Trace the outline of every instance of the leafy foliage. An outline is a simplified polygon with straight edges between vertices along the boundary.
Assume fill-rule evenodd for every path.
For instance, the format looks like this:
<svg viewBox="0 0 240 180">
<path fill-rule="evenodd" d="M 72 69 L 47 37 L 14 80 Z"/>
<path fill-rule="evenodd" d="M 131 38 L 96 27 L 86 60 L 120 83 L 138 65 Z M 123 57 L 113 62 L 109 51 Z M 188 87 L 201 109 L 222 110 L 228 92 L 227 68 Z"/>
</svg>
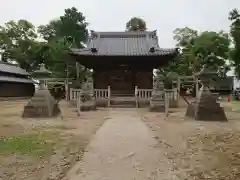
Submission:
<svg viewBox="0 0 240 180">
<path fill-rule="evenodd" d="M 53 20 L 48 23 L 50 24 L 44 25 L 40 25 L 38 28 L 38 32 L 44 40 L 49 41 L 50 41 L 57 37 L 58 36 L 57 34 L 59 27 L 61 23 L 61 21 L 59 20 Z"/>
<path fill-rule="evenodd" d="M 205 65 L 210 68 L 217 71 L 221 71 L 222 75 L 226 73 L 230 68 L 226 64 L 226 60 L 228 59 L 229 53 L 230 38 L 229 38 L 228 34 L 221 31 L 220 32 L 206 31 L 200 33 L 197 31 L 187 27 L 183 28 L 179 28 L 174 31 L 174 38 L 177 42 L 177 46 L 180 48 L 181 52 L 180 56 L 178 58 L 174 63 L 170 63 L 168 67 L 163 70 L 167 72 L 173 71 L 181 75 L 186 75 L 188 76 L 200 71 L 203 66 Z"/>
<path fill-rule="evenodd" d="M 147 29 L 146 24 L 146 23 L 143 19 L 136 17 L 134 17 L 130 19 L 126 24 L 126 30 L 129 31 L 145 31 Z"/>
<path fill-rule="evenodd" d="M 232 62 L 232 63 L 235 68 L 235 72 L 238 77 L 240 77 L 240 14 L 238 10 L 237 9 L 233 9 L 229 14 L 229 21 L 230 19 L 232 23 L 230 28 L 230 32 L 233 39 L 234 48 L 232 50 L 230 54 L 230 55 Z"/>
<path fill-rule="evenodd" d="M 2 56 L 2 61 L 15 61 L 23 68 L 30 72 L 34 71 L 39 67 L 40 63 L 44 63 L 48 69 L 53 72 L 53 76 L 58 77 L 66 77 L 66 71 L 68 56 L 68 51 L 70 47 L 82 48 L 84 43 L 87 38 L 88 32 L 86 28 L 88 24 L 85 19 L 82 13 L 78 11 L 75 7 L 71 7 L 73 8 L 65 9 L 64 15 L 55 20 L 51 21 L 46 25 L 41 25 L 36 29 L 33 24 L 25 20 L 13 21 L 8 22 L 3 26 L 0 27 L 0 52 Z M 76 67 L 74 66 L 69 68 L 69 77 L 77 77 L 76 72 Z M 86 75 L 87 75 L 86 71 L 83 67 L 80 76 L 83 80 Z M 44 40 L 39 42 L 38 34 Z"/>
<path fill-rule="evenodd" d="M 36 30 L 34 25 L 26 20 L 11 21 L 7 22 L 4 26 L 0 26 L 0 51 L 3 61 L 10 61 L 15 60 L 23 68 L 30 72 L 38 68 L 40 63 L 45 63 L 47 68 L 52 71 L 55 77 L 66 77 L 66 73 L 65 71 L 67 66 L 68 52 L 70 47 L 82 48 L 84 42 L 86 42 L 88 34 L 86 18 L 74 7 L 66 9 L 65 10 L 64 14 L 58 18 L 49 22 L 48 24 L 39 26 Z M 177 28 L 174 32 L 174 38 L 177 42 L 176 44 L 179 48 L 181 52 L 180 55 L 175 62 L 171 62 L 168 66 L 162 69 L 163 73 L 168 74 L 168 72 L 175 72 L 180 75 L 191 75 L 201 70 L 200 69 L 205 65 L 215 70 L 218 70 L 222 77 L 230 70 L 230 66 L 226 64 L 226 60 L 230 57 L 232 65 L 235 67 L 236 73 L 240 78 L 240 15 L 238 9 L 233 9 L 229 14 L 229 19 L 232 23 L 230 33 L 233 40 L 234 48 L 232 49 L 229 48 L 231 42 L 228 34 L 221 31 L 220 32 L 208 31 L 200 32 L 189 27 Z M 126 31 L 145 31 L 147 28 L 146 23 L 143 19 L 136 17 L 132 17 L 126 24 Z M 68 76 L 74 78 L 78 77 L 75 65 L 69 65 L 69 71 Z M 82 81 L 92 72 L 82 67 L 80 69 L 80 77 Z M 44 41 L 39 41 L 39 35 Z"/>
<path fill-rule="evenodd" d="M 72 47 L 83 48 L 82 43 L 86 41 L 88 33 L 87 29 L 86 29 L 88 24 L 85 19 L 85 18 L 82 13 L 78 11 L 75 7 L 71 7 L 73 8 L 65 9 L 65 14 L 58 19 L 56 20 L 51 21 L 46 25 L 42 25 L 38 27 L 38 31 L 43 38 L 48 41 L 50 41 L 54 39 L 62 39 L 67 43 L 71 42 Z"/>
<path fill-rule="evenodd" d="M 21 67 L 29 71 L 30 71 L 35 67 L 37 63 L 35 60 L 35 53 L 39 48 L 39 44 L 36 40 L 37 36 L 34 25 L 29 22 L 25 20 L 20 20 L 18 21 L 10 21 L 5 24 L 5 26 L 1 26 L 0 29 L 0 47 L 2 56 L 2 60 L 6 62 L 13 60 L 17 61 L 20 66 Z"/>
<path fill-rule="evenodd" d="M 67 73 L 64 73 L 65 68 L 66 70 L 68 55 L 68 51 L 70 47 L 83 48 L 83 43 L 87 40 L 88 32 L 86 28 L 88 24 L 85 19 L 82 13 L 78 11 L 75 7 L 71 7 L 73 8 L 65 9 L 65 14 L 58 19 L 50 22 L 46 25 L 42 25 L 38 27 L 38 31 L 42 38 L 47 41 L 48 50 L 47 51 L 48 56 L 45 57 L 46 65 L 54 72 L 57 77 L 65 77 Z M 69 70 L 68 77 L 72 77 L 77 78 L 76 70 L 75 66 L 71 67 L 70 65 Z M 81 68 L 80 76 L 82 80 L 86 76 L 85 69 Z"/>
</svg>

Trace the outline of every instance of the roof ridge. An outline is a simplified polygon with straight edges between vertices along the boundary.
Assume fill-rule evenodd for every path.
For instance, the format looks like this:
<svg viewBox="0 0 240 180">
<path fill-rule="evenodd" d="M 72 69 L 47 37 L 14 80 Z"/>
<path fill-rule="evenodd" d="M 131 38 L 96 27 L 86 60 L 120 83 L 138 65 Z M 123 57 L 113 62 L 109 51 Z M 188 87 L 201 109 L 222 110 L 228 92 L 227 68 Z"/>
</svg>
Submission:
<svg viewBox="0 0 240 180">
<path fill-rule="evenodd" d="M 71 49 L 72 51 L 70 53 L 78 55 L 83 55 L 106 56 L 157 56 L 174 55 L 177 53 L 176 49 L 168 48 L 170 49 L 161 48 L 159 47 L 157 35 L 156 31 L 148 31 L 128 32 L 124 31 L 106 32 L 99 32 L 91 31 L 91 36 L 89 37 L 88 46 L 82 49 Z"/>
<path fill-rule="evenodd" d="M 0 72 L 12 73 L 13 74 L 29 75 L 30 75 L 26 70 L 22 68 L 17 65 L 13 64 L 0 61 Z"/>
<path fill-rule="evenodd" d="M 18 64 L 13 64 L 8 62 L 0 61 L 0 64 L 12 66 L 17 67 L 19 67 Z"/>
<path fill-rule="evenodd" d="M 130 33 L 143 32 L 148 33 L 152 32 L 156 32 L 158 30 L 144 31 L 100 31 L 90 30 L 91 32 L 96 33 L 124 33 L 122 32 L 126 33 Z"/>
<path fill-rule="evenodd" d="M 91 33 L 90 37 L 94 38 L 107 36 L 117 37 L 122 36 L 136 36 L 134 37 L 138 36 L 149 35 L 157 36 L 157 30 L 149 31 L 96 31 L 92 30 L 90 31 Z"/>
</svg>

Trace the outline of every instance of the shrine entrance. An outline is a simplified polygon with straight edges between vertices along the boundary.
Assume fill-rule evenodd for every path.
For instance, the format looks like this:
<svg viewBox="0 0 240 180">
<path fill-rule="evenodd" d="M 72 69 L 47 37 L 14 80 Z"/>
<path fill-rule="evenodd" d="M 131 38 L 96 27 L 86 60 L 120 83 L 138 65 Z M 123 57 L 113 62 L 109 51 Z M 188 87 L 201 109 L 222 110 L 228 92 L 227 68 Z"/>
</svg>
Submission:
<svg viewBox="0 0 240 180">
<path fill-rule="evenodd" d="M 111 71 L 110 83 L 109 81 L 109 83 L 111 87 L 112 94 L 121 95 L 134 95 L 135 79 L 135 74 L 133 70 L 132 70 L 130 66 L 125 65 L 121 65 Z"/>
</svg>

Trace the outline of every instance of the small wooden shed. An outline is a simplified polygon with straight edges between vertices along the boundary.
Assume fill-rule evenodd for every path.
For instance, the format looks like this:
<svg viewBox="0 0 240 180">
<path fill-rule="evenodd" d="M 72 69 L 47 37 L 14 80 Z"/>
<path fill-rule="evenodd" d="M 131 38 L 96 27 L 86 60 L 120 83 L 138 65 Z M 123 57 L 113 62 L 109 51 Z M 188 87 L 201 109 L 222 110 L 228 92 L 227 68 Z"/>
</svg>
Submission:
<svg viewBox="0 0 240 180">
<path fill-rule="evenodd" d="M 19 67 L 16 65 L 11 64 L 2 62 L 0 62 L 0 98 L 5 97 L 3 98 L 10 97 L 30 97 L 34 94 L 35 88 L 34 83 L 30 76 L 30 74 L 23 69 Z"/>
</svg>

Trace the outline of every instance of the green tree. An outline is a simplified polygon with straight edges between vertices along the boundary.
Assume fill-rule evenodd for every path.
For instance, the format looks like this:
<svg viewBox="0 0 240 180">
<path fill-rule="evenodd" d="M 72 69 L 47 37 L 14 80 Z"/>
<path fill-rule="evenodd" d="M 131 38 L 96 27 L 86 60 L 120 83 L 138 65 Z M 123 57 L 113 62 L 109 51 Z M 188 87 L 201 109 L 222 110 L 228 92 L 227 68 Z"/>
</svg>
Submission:
<svg viewBox="0 0 240 180">
<path fill-rule="evenodd" d="M 180 54 L 174 61 L 169 63 L 168 66 L 161 68 L 161 71 L 157 71 L 157 75 L 165 75 L 165 79 L 172 80 L 169 76 L 169 72 L 175 72 L 179 75 L 184 76 L 191 76 L 195 73 L 199 72 L 204 65 L 216 71 L 218 71 L 220 76 L 226 76 L 226 74 L 230 69 L 229 65 L 226 64 L 226 60 L 229 59 L 229 50 L 230 40 L 229 35 L 221 31 L 219 32 L 209 31 L 199 32 L 195 30 L 186 27 L 184 28 L 177 28 L 174 32 L 174 38 L 177 42 L 177 46 L 180 50 Z"/>
<path fill-rule="evenodd" d="M 146 31 L 147 27 L 146 28 L 146 23 L 143 19 L 136 17 L 134 17 L 130 19 L 126 24 L 126 30 L 129 31 Z"/>
<path fill-rule="evenodd" d="M 35 59 L 35 54 L 34 52 L 39 48 L 39 44 L 36 40 L 37 36 L 34 25 L 26 20 L 21 20 L 17 21 L 10 21 L 6 23 L 5 22 L 5 26 L 0 26 L 0 47 L 2 58 L 3 61 L 8 62 L 13 60 L 17 62 L 20 66 L 28 71 L 31 71 L 37 64 L 36 60 Z"/>
<path fill-rule="evenodd" d="M 238 10 L 237 9 L 233 9 L 229 14 L 229 20 L 231 20 L 230 33 L 232 37 L 233 41 L 234 47 L 231 51 L 230 56 L 232 61 L 233 67 L 234 65 L 236 75 L 240 78 L 240 14 Z"/>
<path fill-rule="evenodd" d="M 82 48 L 87 39 L 88 35 L 87 24 L 86 19 L 81 12 L 79 12 L 75 7 L 71 7 L 73 8 L 65 9 L 64 15 L 55 20 L 51 21 L 46 25 L 42 25 L 38 27 L 38 31 L 42 38 L 46 41 L 48 45 L 48 50 L 45 52 L 49 54 L 45 57 L 46 65 L 52 70 L 54 71 L 56 75 L 61 76 L 65 76 L 64 68 L 66 69 L 67 62 L 68 58 L 68 52 L 69 48 L 73 47 L 78 48 Z M 76 72 L 76 67 L 70 65 L 69 70 L 69 76 L 75 78 L 77 77 Z M 84 79 L 86 73 L 84 68 L 81 68 L 80 78 Z"/>
<path fill-rule="evenodd" d="M 65 8 L 65 12 L 63 16 L 60 16 L 60 18 L 56 20 L 50 21 L 49 24 L 39 26 L 38 31 L 40 33 L 41 37 L 47 41 L 50 41 L 54 39 L 63 39 L 67 41 L 71 41 L 72 43 L 72 47 L 81 48 L 83 47 L 82 43 L 85 43 L 87 39 L 88 35 L 87 24 L 86 19 L 81 12 L 77 12 L 79 11 L 74 7 L 66 9 Z"/>
<path fill-rule="evenodd" d="M 44 40 L 49 41 L 50 41 L 60 36 L 58 32 L 59 26 L 61 25 L 61 21 L 59 20 L 53 20 L 48 23 L 50 24 L 44 25 L 40 25 L 38 28 L 38 32 Z"/>
<path fill-rule="evenodd" d="M 173 33 L 174 33 L 174 37 L 173 37 L 177 42 L 177 46 L 180 47 L 184 47 L 188 46 L 192 47 L 193 46 L 193 42 L 194 38 L 196 38 L 198 36 L 198 32 L 195 30 L 191 29 L 187 27 L 183 27 L 185 28 L 179 28 L 175 29 Z"/>
<path fill-rule="evenodd" d="M 205 31 L 200 33 L 195 30 L 194 30 L 187 27 L 183 28 L 179 28 L 174 31 L 174 38 L 177 42 L 177 46 L 180 48 L 181 52 L 180 56 L 178 58 L 175 63 L 170 66 L 172 71 L 174 71 L 182 75 L 191 75 L 195 73 L 200 71 L 203 66 L 204 65 L 215 70 L 223 72 L 223 68 L 226 72 L 229 68 L 226 64 L 226 61 L 229 57 L 229 51 L 230 39 L 227 33 L 225 33 L 222 31 L 218 32 L 210 31 Z"/>
</svg>

